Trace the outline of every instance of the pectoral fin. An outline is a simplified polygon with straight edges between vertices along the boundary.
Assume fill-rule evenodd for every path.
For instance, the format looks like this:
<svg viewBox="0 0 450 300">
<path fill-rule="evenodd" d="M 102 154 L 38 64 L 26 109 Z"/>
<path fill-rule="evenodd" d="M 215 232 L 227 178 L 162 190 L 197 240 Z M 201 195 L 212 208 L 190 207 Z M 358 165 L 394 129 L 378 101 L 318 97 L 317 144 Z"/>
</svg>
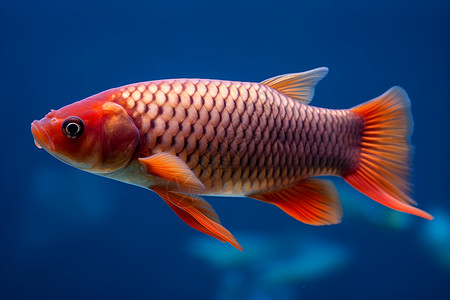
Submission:
<svg viewBox="0 0 450 300">
<path fill-rule="evenodd" d="M 201 191 L 205 189 L 205 187 L 202 182 L 198 179 L 192 171 L 183 160 L 175 155 L 168 153 L 163 153 L 157 154 L 143 158 L 139 158 L 139 162 L 146 167 L 147 173 L 152 175 L 157 176 L 177 184 L 190 191 Z"/>
<path fill-rule="evenodd" d="M 192 196 L 171 192 L 159 187 L 152 188 L 175 212 L 178 216 L 190 226 L 223 242 L 228 242 L 242 252 L 242 248 L 232 234 L 220 224 L 220 220 L 210 204 L 200 197 Z"/>
<path fill-rule="evenodd" d="M 329 181 L 318 179 L 307 179 L 290 188 L 271 193 L 267 193 L 247 196 L 249 197 L 276 205 L 285 212 L 294 218 L 304 223 L 312 225 L 326 225 L 339 223 L 342 217 L 342 209 L 337 192 L 333 184 Z"/>
</svg>

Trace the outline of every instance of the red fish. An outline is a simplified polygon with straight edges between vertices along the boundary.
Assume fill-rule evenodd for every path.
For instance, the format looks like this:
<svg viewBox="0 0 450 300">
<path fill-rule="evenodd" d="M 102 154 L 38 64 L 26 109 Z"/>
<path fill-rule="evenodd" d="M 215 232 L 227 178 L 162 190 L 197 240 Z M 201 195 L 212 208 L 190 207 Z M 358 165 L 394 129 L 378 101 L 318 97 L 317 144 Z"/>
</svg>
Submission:
<svg viewBox="0 0 450 300">
<path fill-rule="evenodd" d="M 340 222 L 342 215 L 341 205 L 336 190 L 330 181 L 311 177 L 328 175 L 341 176 L 351 185 L 372 199 L 393 209 L 412 214 L 431 220 L 433 216 L 413 206 L 415 202 L 410 197 L 411 188 L 409 181 L 412 121 L 408 96 L 402 88 L 395 86 L 379 97 L 351 109 L 335 110 L 309 106 L 316 85 L 328 72 L 328 68 L 319 68 L 306 72 L 279 76 L 257 83 L 194 79 L 179 79 L 144 82 L 111 89 L 51 112 L 39 121 L 33 121 L 31 128 L 36 144 L 67 164 L 86 171 L 153 190 L 170 206 L 181 219 L 194 228 L 243 250 L 233 235 L 222 226 L 216 213 L 210 205 L 197 195 L 246 196 L 273 204 L 301 222 L 314 225 L 334 224 Z"/>
</svg>

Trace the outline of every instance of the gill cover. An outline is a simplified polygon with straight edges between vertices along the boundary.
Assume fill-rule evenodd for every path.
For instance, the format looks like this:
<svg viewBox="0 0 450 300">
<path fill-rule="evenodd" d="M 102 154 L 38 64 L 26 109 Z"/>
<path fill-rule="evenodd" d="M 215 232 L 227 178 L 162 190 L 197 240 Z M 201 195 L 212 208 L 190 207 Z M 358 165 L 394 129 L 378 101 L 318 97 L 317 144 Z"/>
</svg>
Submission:
<svg viewBox="0 0 450 300">
<path fill-rule="evenodd" d="M 91 170 L 91 172 L 100 173 L 106 173 L 114 171 L 125 165 L 132 157 L 139 141 L 139 132 L 131 118 L 121 106 L 115 103 L 107 102 L 102 105 L 103 119 L 103 128 L 101 154 L 99 164 L 96 170 Z"/>
</svg>

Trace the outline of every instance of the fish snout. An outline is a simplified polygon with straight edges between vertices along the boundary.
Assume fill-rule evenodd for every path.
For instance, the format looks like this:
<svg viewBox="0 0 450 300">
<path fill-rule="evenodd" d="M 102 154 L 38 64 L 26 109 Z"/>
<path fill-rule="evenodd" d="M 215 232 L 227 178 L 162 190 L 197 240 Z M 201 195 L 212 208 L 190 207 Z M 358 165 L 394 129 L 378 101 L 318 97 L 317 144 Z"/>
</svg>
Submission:
<svg viewBox="0 0 450 300">
<path fill-rule="evenodd" d="M 46 150 L 54 151 L 55 147 L 50 137 L 47 132 L 44 129 L 43 130 L 39 124 L 39 121 L 35 120 L 36 121 L 33 121 L 31 125 L 31 129 L 34 139 L 36 146 L 41 149 L 42 147 Z"/>
</svg>

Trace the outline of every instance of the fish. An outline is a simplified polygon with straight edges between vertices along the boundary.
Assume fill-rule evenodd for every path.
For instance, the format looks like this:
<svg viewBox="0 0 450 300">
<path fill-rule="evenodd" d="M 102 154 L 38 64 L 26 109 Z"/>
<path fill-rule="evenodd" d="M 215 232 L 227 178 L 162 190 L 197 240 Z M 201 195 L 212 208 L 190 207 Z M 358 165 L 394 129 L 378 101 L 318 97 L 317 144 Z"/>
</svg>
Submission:
<svg viewBox="0 0 450 300">
<path fill-rule="evenodd" d="M 185 222 L 195 229 L 242 250 L 236 238 L 222 225 L 217 213 L 202 196 L 248 197 L 275 205 L 298 221 L 312 225 L 327 225 L 341 223 L 342 209 L 337 191 L 332 182 L 322 176 L 340 176 L 354 188 L 374 200 L 390 208 L 431 220 L 431 215 L 416 207 L 417 203 L 411 198 L 412 188 L 410 181 L 412 150 L 410 139 L 413 124 L 409 97 L 404 89 L 394 86 L 378 97 L 349 109 L 328 109 L 309 105 L 314 95 L 316 84 L 328 74 L 328 68 L 321 67 L 308 71 L 277 76 L 258 83 L 207 79 L 173 79 L 142 82 L 111 89 L 50 112 L 44 118 L 32 122 L 31 129 L 36 145 L 68 165 L 98 175 L 152 190 Z"/>
</svg>

